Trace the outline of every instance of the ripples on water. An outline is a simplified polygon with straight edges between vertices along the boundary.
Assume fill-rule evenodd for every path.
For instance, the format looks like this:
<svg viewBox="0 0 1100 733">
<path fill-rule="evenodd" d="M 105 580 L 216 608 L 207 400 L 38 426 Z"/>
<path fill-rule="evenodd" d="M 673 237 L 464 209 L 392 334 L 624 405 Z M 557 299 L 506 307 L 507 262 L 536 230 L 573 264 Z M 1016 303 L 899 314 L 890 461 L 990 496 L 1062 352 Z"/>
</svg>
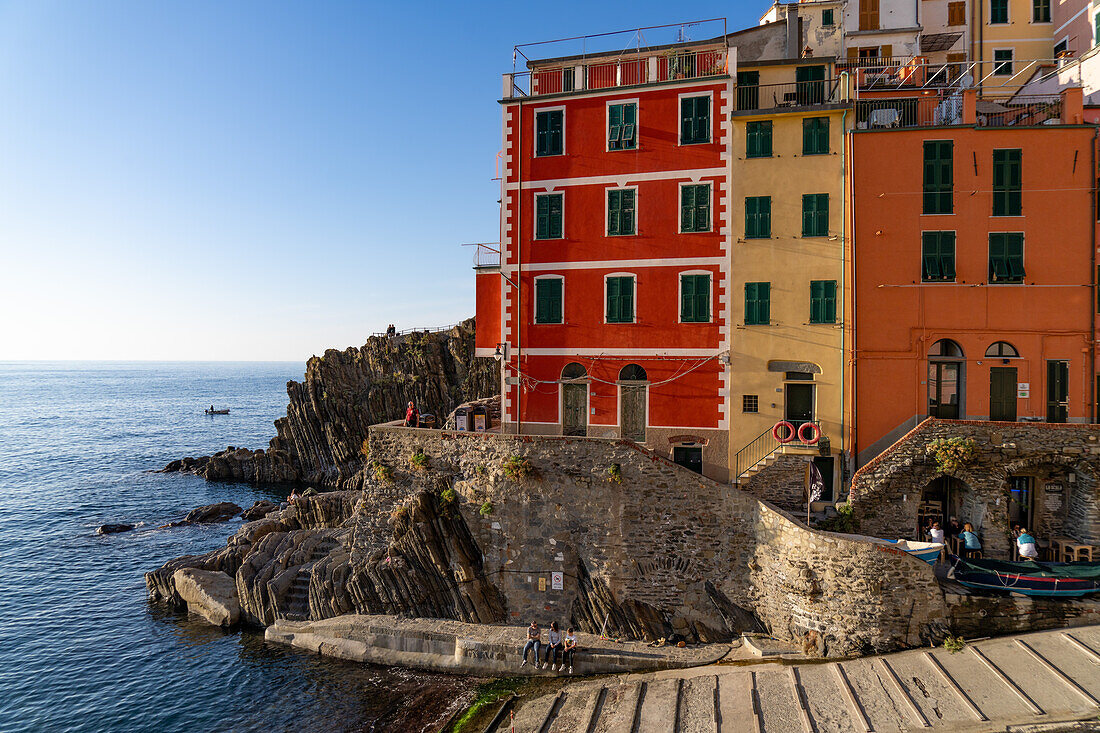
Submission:
<svg viewBox="0 0 1100 733">
<path fill-rule="evenodd" d="M 264 448 L 274 432 L 272 421 L 286 412 L 285 381 L 302 377 L 300 364 L 279 363 L 0 363 L 0 494 L 4 499 L 0 530 L 0 731 L 338 731 L 429 730 L 472 697 L 473 679 L 340 662 L 265 643 L 260 631 L 227 632 L 188 620 L 185 614 L 146 601 L 143 573 L 176 556 L 220 547 L 240 523 L 155 529 L 200 505 L 229 500 L 246 507 L 261 498 L 283 498 L 279 493 L 240 484 L 210 484 L 197 477 L 149 473 L 177 457 L 205 455 L 230 445 Z M 134 532 L 104 537 L 94 535 L 97 525 L 115 522 L 141 524 Z M 201 411 L 212 403 L 232 408 L 231 415 L 210 418 Z"/>
</svg>

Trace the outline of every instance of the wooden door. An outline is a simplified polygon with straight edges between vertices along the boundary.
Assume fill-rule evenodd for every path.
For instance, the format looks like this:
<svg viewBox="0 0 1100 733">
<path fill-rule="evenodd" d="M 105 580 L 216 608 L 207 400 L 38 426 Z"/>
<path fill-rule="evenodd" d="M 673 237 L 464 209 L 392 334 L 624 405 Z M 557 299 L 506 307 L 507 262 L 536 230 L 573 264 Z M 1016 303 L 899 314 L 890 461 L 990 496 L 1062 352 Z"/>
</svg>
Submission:
<svg viewBox="0 0 1100 733">
<path fill-rule="evenodd" d="M 572 436 L 587 436 L 587 395 L 588 385 L 583 384 L 563 384 L 563 435 Z"/>
<path fill-rule="evenodd" d="M 621 414 L 620 418 L 621 430 L 621 437 L 642 444 L 646 438 L 646 385 L 626 385 L 620 386 L 621 392 Z"/>
<path fill-rule="evenodd" d="M 785 419 L 797 428 L 806 422 L 814 421 L 814 384 L 793 384 L 787 383 L 785 387 Z"/>
<path fill-rule="evenodd" d="M 990 371 L 990 396 L 989 419 L 993 421 L 1007 421 L 1014 422 L 1017 418 L 1017 400 L 1016 395 L 1017 369 L 1013 367 L 992 367 Z"/>
</svg>

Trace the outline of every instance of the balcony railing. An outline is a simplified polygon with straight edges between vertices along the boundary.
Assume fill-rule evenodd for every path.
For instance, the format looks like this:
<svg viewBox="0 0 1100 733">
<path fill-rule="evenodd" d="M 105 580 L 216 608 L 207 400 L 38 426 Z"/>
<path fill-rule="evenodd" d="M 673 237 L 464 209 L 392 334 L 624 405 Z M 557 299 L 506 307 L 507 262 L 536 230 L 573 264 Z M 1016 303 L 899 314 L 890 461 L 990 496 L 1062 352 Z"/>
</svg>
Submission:
<svg viewBox="0 0 1100 733">
<path fill-rule="evenodd" d="M 874 129 L 972 124 L 989 127 L 1030 126 L 1059 123 L 1062 119 L 1063 101 L 1060 95 L 1018 95 L 1005 101 L 977 100 L 973 118 L 967 121 L 964 112 L 964 97 L 962 93 L 954 93 L 946 96 L 934 95 L 917 97 L 869 99 L 857 100 L 854 105 L 855 121 L 857 129 Z"/>
<path fill-rule="evenodd" d="M 736 110 L 741 111 L 767 110 L 786 107 L 793 108 L 846 102 L 840 79 L 831 79 L 764 85 L 739 85 L 736 90 Z"/>
<path fill-rule="evenodd" d="M 1052 120 L 1061 121 L 1063 106 L 1063 101 L 1060 95 L 1018 95 L 1004 102 L 989 103 L 984 101 L 977 111 L 977 125 L 991 127 L 1028 126 L 1050 124 Z"/>
<path fill-rule="evenodd" d="M 530 71 L 505 75 L 505 94 L 511 89 L 511 96 L 538 96 L 642 85 L 652 83 L 726 76 L 729 72 L 729 57 L 726 48 L 673 51 L 650 55 L 610 58 L 537 68 Z"/>
<path fill-rule="evenodd" d="M 461 246 L 474 247 L 473 260 L 473 264 L 474 268 L 491 267 L 499 267 L 501 258 L 500 245 L 497 241 L 492 243 L 466 243 Z"/>
</svg>

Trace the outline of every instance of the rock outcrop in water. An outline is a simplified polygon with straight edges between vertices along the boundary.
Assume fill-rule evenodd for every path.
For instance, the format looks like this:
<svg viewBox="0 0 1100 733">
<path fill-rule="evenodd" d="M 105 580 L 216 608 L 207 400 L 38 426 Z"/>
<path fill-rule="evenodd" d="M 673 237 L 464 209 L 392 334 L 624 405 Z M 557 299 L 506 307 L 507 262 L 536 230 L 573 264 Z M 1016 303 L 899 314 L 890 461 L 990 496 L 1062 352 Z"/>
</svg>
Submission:
<svg viewBox="0 0 1100 733">
<path fill-rule="evenodd" d="M 289 401 L 286 417 L 275 421 L 276 434 L 266 451 L 232 447 L 208 457 L 174 460 L 163 470 L 194 473 L 210 480 L 228 480 L 267 484 L 302 483 L 343 490 L 363 487 L 365 459 L 361 452 L 370 425 L 403 418 L 407 401 L 415 400 L 421 412 L 442 418 L 461 402 L 495 395 L 499 389 L 499 368 L 495 360 L 474 357 L 474 319 L 469 319 L 444 332 L 371 337 L 364 346 L 340 351 L 331 349 L 307 362 L 304 381 L 287 383 Z"/>
</svg>

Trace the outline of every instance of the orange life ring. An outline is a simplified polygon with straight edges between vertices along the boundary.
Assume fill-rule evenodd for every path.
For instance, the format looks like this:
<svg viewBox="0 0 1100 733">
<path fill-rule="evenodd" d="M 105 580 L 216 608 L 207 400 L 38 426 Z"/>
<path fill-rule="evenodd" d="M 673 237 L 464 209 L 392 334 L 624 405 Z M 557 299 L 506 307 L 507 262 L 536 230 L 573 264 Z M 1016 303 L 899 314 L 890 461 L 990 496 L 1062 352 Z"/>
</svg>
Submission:
<svg viewBox="0 0 1100 733">
<path fill-rule="evenodd" d="M 820 428 L 815 423 L 809 422 L 805 422 L 798 428 L 797 435 L 799 441 L 806 445 L 816 445 L 820 437 Z M 811 429 L 812 439 L 807 439 L 803 434 L 804 429 L 808 427 Z"/>
<path fill-rule="evenodd" d="M 772 432 L 773 436 L 779 443 L 784 444 L 790 443 L 795 439 L 796 433 L 794 425 L 787 421 L 780 421 L 775 424 Z M 786 427 L 788 432 L 786 438 L 781 437 L 779 432 L 781 427 Z"/>
</svg>

